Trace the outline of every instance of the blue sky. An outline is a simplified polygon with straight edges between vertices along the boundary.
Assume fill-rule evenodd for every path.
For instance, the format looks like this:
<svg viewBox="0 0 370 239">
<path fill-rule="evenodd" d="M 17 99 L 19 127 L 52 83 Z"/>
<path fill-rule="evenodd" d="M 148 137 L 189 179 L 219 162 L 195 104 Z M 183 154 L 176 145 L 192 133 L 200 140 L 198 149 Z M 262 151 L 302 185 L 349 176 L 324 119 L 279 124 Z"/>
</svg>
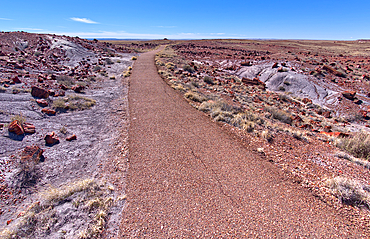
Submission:
<svg viewBox="0 0 370 239">
<path fill-rule="evenodd" d="M 315 39 L 346 40 L 370 38 L 370 0 L 347 1 L 339 0 L 335 1 L 315 0 L 306 1 L 278 0 L 271 1 L 263 0 L 214 1 L 205 0 L 169 1 L 165 0 L 97 1 L 84 1 L 72 0 L 58 1 L 22 0 L 18 1 L 0 0 L 0 31 L 24 31 L 38 33 L 50 33 L 88 38 L 153 39 L 167 38 L 172 39 L 236 38 L 289 39 Z"/>
</svg>

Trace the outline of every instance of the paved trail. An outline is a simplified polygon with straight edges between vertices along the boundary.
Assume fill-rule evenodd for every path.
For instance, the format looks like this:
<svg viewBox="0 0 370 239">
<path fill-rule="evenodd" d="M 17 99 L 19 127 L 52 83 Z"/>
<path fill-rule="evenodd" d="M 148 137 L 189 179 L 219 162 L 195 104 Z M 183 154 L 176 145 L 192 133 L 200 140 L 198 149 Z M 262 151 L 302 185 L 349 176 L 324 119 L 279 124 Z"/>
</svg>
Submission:
<svg viewBox="0 0 370 239">
<path fill-rule="evenodd" d="M 131 238 L 260 238 L 287 238 L 308 237 L 317 238 L 360 237 L 348 228 L 343 220 L 333 210 L 298 186 L 285 179 L 281 171 L 271 164 L 252 155 L 235 139 L 202 113 L 194 109 L 178 94 L 168 86 L 164 82 L 157 73 L 154 63 L 154 56 L 157 51 L 141 54 L 135 65 L 130 80 L 129 100 L 131 125 L 129 134 L 130 162 L 127 178 L 127 205 L 123 212 L 122 229 L 122 237 Z"/>
</svg>

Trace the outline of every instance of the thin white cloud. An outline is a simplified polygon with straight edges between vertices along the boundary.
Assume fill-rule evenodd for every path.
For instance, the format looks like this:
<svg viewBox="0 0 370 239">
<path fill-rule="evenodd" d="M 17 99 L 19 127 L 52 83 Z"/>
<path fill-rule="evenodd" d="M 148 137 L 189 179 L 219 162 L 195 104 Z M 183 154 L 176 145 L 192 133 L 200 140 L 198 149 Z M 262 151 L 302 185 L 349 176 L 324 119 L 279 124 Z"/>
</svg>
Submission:
<svg viewBox="0 0 370 239">
<path fill-rule="evenodd" d="M 74 21 L 81 22 L 89 24 L 97 24 L 99 23 L 86 18 L 81 18 L 71 17 L 73 18 L 69 18 Z"/>
<path fill-rule="evenodd" d="M 9 21 L 14 20 L 12 19 L 4 18 L 0 18 L 0 20 L 4 20 Z"/>
</svg>

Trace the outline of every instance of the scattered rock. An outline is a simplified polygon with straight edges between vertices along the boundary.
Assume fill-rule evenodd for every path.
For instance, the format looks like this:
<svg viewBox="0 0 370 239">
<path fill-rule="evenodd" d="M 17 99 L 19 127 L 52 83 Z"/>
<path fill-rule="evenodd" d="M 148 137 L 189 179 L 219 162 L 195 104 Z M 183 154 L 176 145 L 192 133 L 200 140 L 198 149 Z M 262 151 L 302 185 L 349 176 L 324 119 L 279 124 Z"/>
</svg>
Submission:
<svg viewBox="0 0 370 239">
<path fill-rule="evenodd" d="M 67 142 L 68 141 L 76 140 L 77 138 L 78 137 L 74 134 L 71 136 L 66 138 Z"/>
<path fill-rule="evenodd" d="M 321 131 L 320 134 L 322 134 L 332 137 L 349 137 L 349 134 L 341 132 L 329 132 Z"/>
<path fill-rule="evenodd" d="M 304 98 L 302 101 L 303 103 L 308 104 L 312 104 L 312 100 L 307 98 Z"/>
<path fill-rule="evenodd" d="M 84 86 L 80 85 L 75 85 L 77 86 L 73 86 L 72 89 L 74 91 L 77 93 L 81 93 L 85 88 Z"/>
<path fill-rule="evenodd" d="M 35 131 L 35 126 L 33 124 L 27 123 L 23 123 L 22 125 L 24 132 L 24 133 L 29 134 L 33 134 L 37 131 Z"/>
<path fill-rule="evenodd" d="M 331 112 L 330 111 L 326 111 L 322 113 L 322 116 L 326 118 L 331 118 Z"/>
<path fill-rule="evenodd" d="M 321 68 L 324 70 L 339 77 L 346 77 L 346 74 L 343 73 L 327 65 L 325 65 Z"/>
<path fill-rule="evenodd" d="M 46 135 L 44 139 L 47 145 L 51 145 L 58 144 L 60 142 L 59 139 L 54 131 Z"/>
<path fill-rule="evenodd" d="M 12 78 L 12 80 L 14 84 L 21 83 L 22 83 L 18 77 L 19 76 L 16 76 Z"/>
<path fill-rule="evenodd" d="M 266 84 L 257 78 L 254 78 L 253 80 L 243 77 L 242 80 L 243 83 L 249 85 L 253 85 L 260 86 L 264 89 L 266 88 Z"/>
<path fill-rule="evenodd" d="M 55 115 L 56 113 L 56 111 L 51 109 L 45 108 L 41 110 L 42 112 L 48 115 Z"/>
<path fill-rule="evenodd" d="M 19 135 L 23 135 L 25 133 L 23 128 L 21 124 L 18 120 L 13 120 L 15 121 L 11 122 L 8 128 L 9 132 L 15 133 L 15 134 Z"/>
<path fill-rule="evenodd" d="M 344 97 L 350 100 L 354 100 L 356 93 L 356 91 L 346 91 L 342 92 L 343 97 Z"/>
<path fill-rule="evenodd" d="M 21 160 L 20 158 L 21 163 L 25 163 L 30 162 L 38 163 L 43 157 L 42 153 L 43 155 L 44 150 L 37 146 L 29 146 L 25 147 L 21 154 Z"/>
<path fill-rule="evenodd" d="M 36 86 L 32 86 L 31 89 L 31 94 L 33 97 L 40 98 L 45 98 L 45 99 L 49 97 L 49 92 L 47 90 L 40 88 Z"/>
<path fill-rule="evenodd" d="M 243 61 L 245 62 L 241 62 L 241 66 L 252 66 L 252 62 L 248 61 Z"/>
<path fill-rule="evenodd" d="M 43 106 L 41 107 L 45 107 L 48 106 L 48 102 L 44 99 L 37 99 L 36 101 L 38 105 Z"/>
</svg>

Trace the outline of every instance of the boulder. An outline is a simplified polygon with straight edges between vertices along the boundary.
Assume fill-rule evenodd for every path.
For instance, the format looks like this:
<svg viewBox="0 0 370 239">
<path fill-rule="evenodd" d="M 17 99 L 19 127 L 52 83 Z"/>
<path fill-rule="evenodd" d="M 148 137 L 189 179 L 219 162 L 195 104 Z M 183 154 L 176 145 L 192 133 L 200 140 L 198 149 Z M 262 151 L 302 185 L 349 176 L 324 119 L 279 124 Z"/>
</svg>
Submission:
<svg viewBox="0 0 370 239">
<path fill-rule="evenodd" d="M 56 111 L 51 109 L 45 108 L 41 110 L 42 112 L 50 116 L 53 115 L 57 114 L 56 113 Z"/>
<path fill-rule="evenodd" d="M 51 145 L 58 144 L 60 142 L 59 139 L 54 131 L 46 135 L 44 139 L 47 145 Z"/>
<path fill-rule="evenodd" d="M 14 133 L 18 135 L 23 135 L 25 133 L 23 128 L 21 124 L 18 120 L 15 120 L 13 121 L 9 124 L 8 131 Z"/>
<path fill-rule="evenodd" d="M 356 93 L 356 91 L 346 91 L 342 92 L 343 97 L 344 97 L 350 100 L 354 100 Z"/>
<path fill-rule="evenodd" d="M 278 63 L 277 62 L 273 64 L 272 68 L 278 68 Z"/>
<path fill-rule="evenodd" d="M 32 86 L 31 89 L 31 94 L 33 97 L 40 98 L 45 98 L 45 99 L 49 97 L 49 92 L 47 90 L 40 88 L 36 86 Z"/>
<path fill-rule="evenodd" d="M 45 107 L 48 106 L 48 102 L 44 99 L 37 99 L 36 101 L 38 105 L 43 106 L 41 107 Z"/>
<path fill-rule="evenodd" d="M 26 147 L 25 147 L 21 154 L 21 160 L 20 158 L 21 163 L 27 163 L 29 162 L 38 163 L 43 157 L 42 153 L 43 155 L 44 150 L 37 146 L 28 146 Z"/>
<path fill-rule="evenodd" d="M 24 132 L 24 133 L 29 134 L 33 134 L 37 131 L 35 131 L 35 126 L 33 124 L 27 123 L 23 123 L 22 125 Z"/>
</svg>

